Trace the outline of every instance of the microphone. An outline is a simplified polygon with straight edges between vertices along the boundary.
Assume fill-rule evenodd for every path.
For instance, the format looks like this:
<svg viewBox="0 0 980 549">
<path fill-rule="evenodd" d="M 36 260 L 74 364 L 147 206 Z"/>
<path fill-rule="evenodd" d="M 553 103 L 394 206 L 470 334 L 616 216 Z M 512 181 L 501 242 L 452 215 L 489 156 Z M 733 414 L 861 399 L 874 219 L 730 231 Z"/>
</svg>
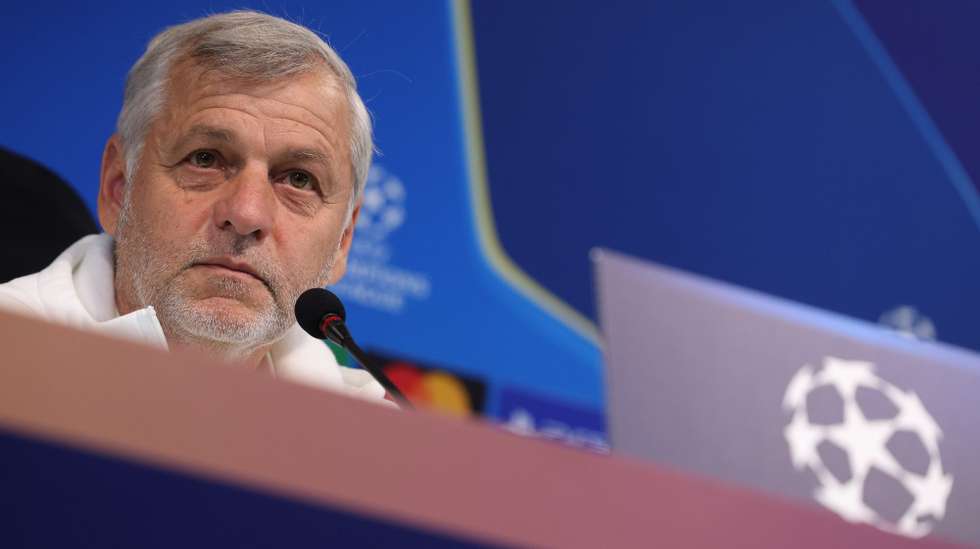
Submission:
<svg viewBox="0 0 980 549">
<path fill-rule="evenodd" d="M 328 339 L 348 350 L 403 408 L 412 408 L 410 402 L 392 381 L 365 354 L 354 341 L 345 324 L 346 313 L 343 304 L 335 294 L 323 288 L 312 288 L 302 293 L 297 300 L 294 309 L 297 322 L 308 334 L 317 339 Z"/>
</svg>

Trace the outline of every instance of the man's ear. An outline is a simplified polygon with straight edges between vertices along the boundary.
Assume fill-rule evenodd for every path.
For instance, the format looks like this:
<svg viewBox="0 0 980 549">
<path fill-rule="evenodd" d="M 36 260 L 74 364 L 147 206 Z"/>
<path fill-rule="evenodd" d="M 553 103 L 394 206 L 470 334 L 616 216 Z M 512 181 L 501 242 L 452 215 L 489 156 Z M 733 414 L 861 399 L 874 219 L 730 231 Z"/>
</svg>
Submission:
<svg viewBox="0 0 980 549">
<path fill-rule="evenodd" d="M 350 220 L 341 237 L 340 244 L 335 259 L 334 264 L 330 271 L 328 284 L 334 284 L 339 281 L 346 271 L 347 259 L 351 247 L 354 230 L 362 203 L 358 202 L 352 213 Z"/>
<path fill-rule="evenodd" d="M 123 204 L 126 183 L 125 172 L 125 164 L 122 147 L 121 140 L 118 134 L 114 134 L 107 142 L 103 153 L 100 176 L 100 184 L 97 205 L 99 219 L 104 231 L 115 237 L 119 217 Z"/>
</svg>

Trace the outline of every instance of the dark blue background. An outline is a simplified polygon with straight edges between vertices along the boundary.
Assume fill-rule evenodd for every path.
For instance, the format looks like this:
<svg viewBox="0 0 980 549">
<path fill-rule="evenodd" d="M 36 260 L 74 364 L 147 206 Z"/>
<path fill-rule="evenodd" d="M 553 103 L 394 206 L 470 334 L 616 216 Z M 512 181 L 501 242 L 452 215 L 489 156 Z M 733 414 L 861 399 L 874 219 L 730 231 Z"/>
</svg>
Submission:
<svg viewBox="0 0 980 549">
<path fill-rule="evenodd" d="M 913 305 L 936 322 L 940 339 L 980 350 L 973 309 L 980 294 L 980 256 L 976 221 L 934 150 L 937 146 L 911 116 L 865 41 L 880 39 L 941 129 L 972 174 L 977 172 L 978 93 L 979 7 L 968 2 L 863 1 L 858 12 L 849 2 L 688 2 L 532 3 L 476 1 L 474 11 L 484 128 L 495 217 L 505 249 L 536 279 L 584 313 L 594 317 L 588 250 L 605 246 L 872 321 L 896 305 Z M 861 12 L 880 36 L 861 31 Z"/>
</svg>

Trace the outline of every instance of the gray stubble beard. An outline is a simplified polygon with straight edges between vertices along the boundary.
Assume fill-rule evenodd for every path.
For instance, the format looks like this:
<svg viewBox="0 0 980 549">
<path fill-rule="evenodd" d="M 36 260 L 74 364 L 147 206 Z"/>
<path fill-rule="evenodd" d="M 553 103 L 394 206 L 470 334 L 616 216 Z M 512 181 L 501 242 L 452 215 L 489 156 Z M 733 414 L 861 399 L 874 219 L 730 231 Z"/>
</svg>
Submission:
<svg viewBox="0 0 980 549">
<path fill-rule="evenodd" d="M 153 306 L 170 346 L 195 347 L 230 360 L 238 360 L 246 357 L 262 346 L 271 344 L 281 338 L 294 323 L 293 306 L 299 294 L 309 288 L 324 284 L 338 257 L 339 244 L 315 280 L 294 283 L 279 265 L 248 250 L 256 250 L 253 237 L 237 235 L 223 246 L 197 240 L 179 248 L 181 253 L 172 255 L 182 258 L 178 270 L 160 260 L 168 255 L 158 251 L 154 261 L 148 261 L 145 252 L 151 246 L 138 220 L 133 219 L 128 191 L 118 221 L 114 251 L 115 276 L 129 272 L 127 281 L 139 307 Z M 212 311 L 202 309 L 180 284 L 180 276 L 196 262 L 215 256 L 231 256 L 250 263 L 263 278 L 272 299 L 272 305 L 258 310 L 252 320 L 221 318 Z M 245 294 L 248 290 L 247 282 L 226 277 L 216 277 L 207 281 L 223 295 Z M 167 280 L 167 272 L 173 273 Z"/>
</svg>

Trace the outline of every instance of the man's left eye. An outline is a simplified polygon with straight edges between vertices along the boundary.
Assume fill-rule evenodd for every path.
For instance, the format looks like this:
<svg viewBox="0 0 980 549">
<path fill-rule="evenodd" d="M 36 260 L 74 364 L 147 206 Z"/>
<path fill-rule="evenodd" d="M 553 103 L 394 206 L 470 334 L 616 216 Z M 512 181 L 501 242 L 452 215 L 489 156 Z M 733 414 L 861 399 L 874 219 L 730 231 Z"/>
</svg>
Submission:
<svg viewBox="0 0 980 549">
<path fill-rule="evenodd" d="M 196 151 L 190 155 L 190 162 L 197 167 L 206 169 L 214 167 L 217 162 L 217 155 L 211 151 L 203 150 L 199 151 Z"/>
<path fill-rule="evenodd" d="M 309 173 L 298 171 L 292 171 L 287 176 L 287 180 L 289 184 L 295 188 L 302 189 L 312 188 L 313 184 L 313 180 Z"/>
</svg>

